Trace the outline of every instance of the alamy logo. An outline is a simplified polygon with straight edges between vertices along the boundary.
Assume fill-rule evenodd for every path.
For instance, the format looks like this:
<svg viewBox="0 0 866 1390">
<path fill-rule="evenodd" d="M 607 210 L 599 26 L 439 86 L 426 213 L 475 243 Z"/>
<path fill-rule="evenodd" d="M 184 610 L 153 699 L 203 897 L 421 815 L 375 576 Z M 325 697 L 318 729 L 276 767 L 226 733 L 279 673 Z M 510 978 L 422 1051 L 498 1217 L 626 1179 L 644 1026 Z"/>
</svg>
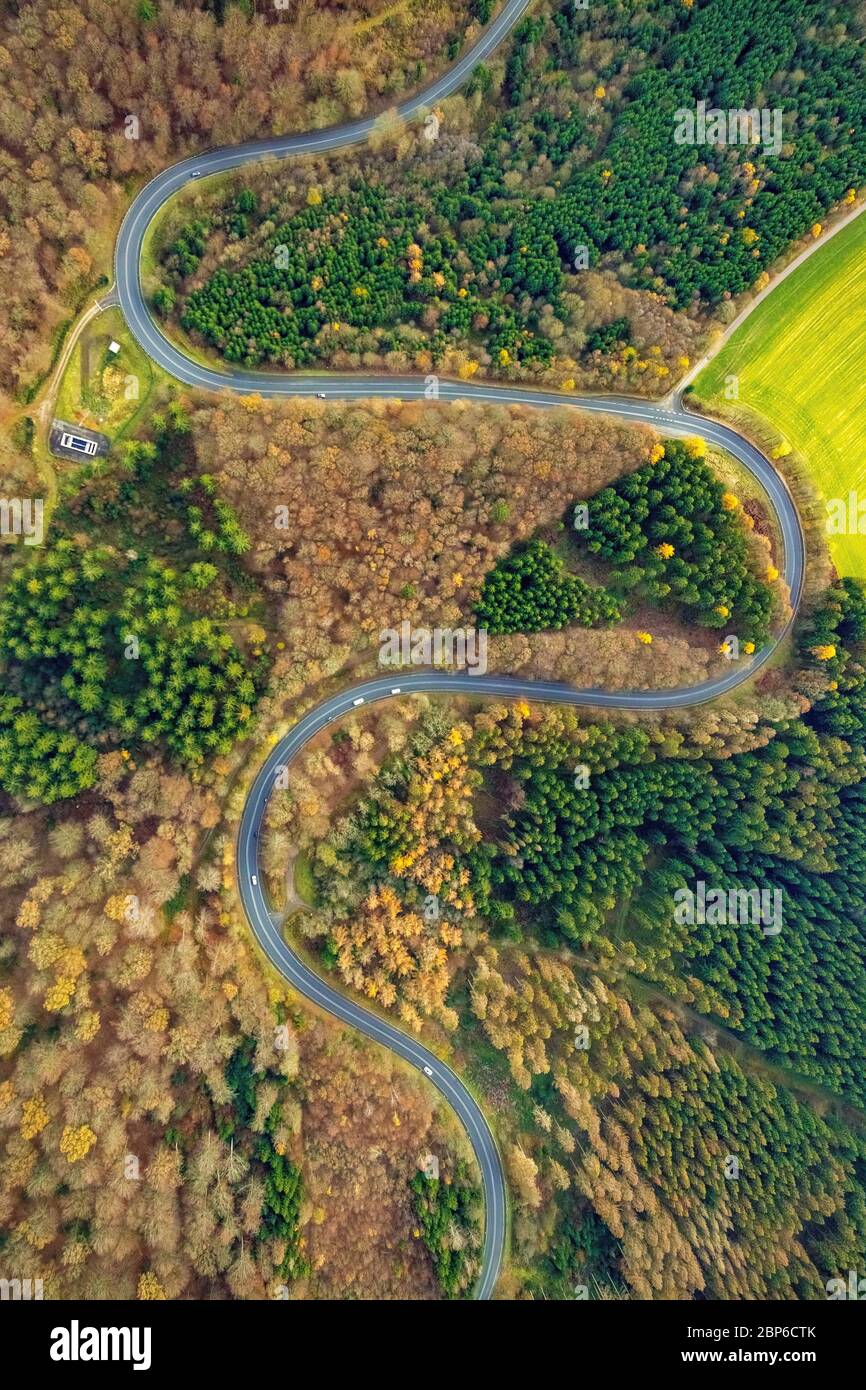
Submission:
<svg viewBox="0 0 866 1390">
<path fill-rule="evenodd" d="M 385 629 L 380 632 L 379 664 L 386 666 L 421 665 L 428 666 L 450 666 L 483 676 L 487 669 L 487 630 L 466 629 L 412 628 L 408 620 L 404 620 L 399 629 Z"/>
<path fill-rule="evenodd" d="M 44 509 L 43 499 L 39 498 L 12 499 L 0 498 L 0 537 L 11 535 L 23 537 L 25 545 L 42 545 L 44 533 L 43 515 Z"/>
<path fill-rule="evenodd" d="M 725 111 L 717 108 L 708 108 L 707 102 L 702 100 L 693 108 L 678 108 L 674 114 L 675 125 L 674 138 L 676 144 L 728 146 L 735 145 L 750 147 L 762 145 L 765 154 L 780 155 L 782 147 L 782 127 L 783 113 L 780 108 L 745 109 L 736 108 Z"/>
<path fill-rule="evenodd" d="M 28 1278 L 23 1280 L 0 1278 L 0 1301 L 20 1301 L 43 1300 L 43 1280 L 39 1278 L 32 1280 Z"/>
<path fill-rule="evenodd" d="M 826 531 L 828 535 L 866 535 L 866 497 L 860 497 L 856 491 L 850 490 L 846 499 L 836 498 L 829 499 L 826 504 L 827 510 Z"/>
<path fill-rule="evenodd" d="M 849 1270 L 847 1281 L 841 1278 L 829 1279 L 825 1285 L 828 1301 L 849 1300 L 866 1300 L 866 1278 L 859 1278 L 855 1270 Z"/>
<path fill-rule="evenodd" d="M 674 919 L 678 924 L 693 925 L 749 924 L 762 926 L 764 936 L 776 936 L 782 931 L 782 891 L 778 889 L 733 889 L 709 888 L 704 881 L 698 881 L 693 889 L 685 887 L 677 890 L 674 895 Z"/>
<path fill-rule="evenodd" d="M 149 1370 L 151 1363 L 152 1328 L 106 1327 L 80 1326 L 78 1320 L 73 1319 L 69 1327 L 55 1327 L 51 1333 L 50 1358 L 58 1362 L 81 1361 L 119 1361 L 132 1362 L 134 1370 Z"/>
</svg>

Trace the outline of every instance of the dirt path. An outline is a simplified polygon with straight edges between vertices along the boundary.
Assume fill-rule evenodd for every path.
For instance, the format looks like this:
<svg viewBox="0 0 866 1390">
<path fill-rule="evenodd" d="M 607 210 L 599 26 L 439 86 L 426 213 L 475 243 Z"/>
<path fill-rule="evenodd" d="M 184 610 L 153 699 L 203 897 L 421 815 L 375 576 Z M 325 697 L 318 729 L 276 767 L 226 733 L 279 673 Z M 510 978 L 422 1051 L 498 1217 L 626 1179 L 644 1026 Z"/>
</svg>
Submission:
<svg viewBox="0 0 866 1390">
<path fill-rule="evenodd" d="M 57 363 L 36 397 L 32 411 L 34 426 L 33 458 L 45 487 L 46 521 L 49 521 L 57 500 L 58 490 L 56 466 L 49 447 L 49 440 L 57 396 L 65 372 L 75 347 L 85 327 L 105 309 L 117 302 L 113 287 L 103 298 L 95 301 L 80 315 L 67 337 Z"/>
</svg>

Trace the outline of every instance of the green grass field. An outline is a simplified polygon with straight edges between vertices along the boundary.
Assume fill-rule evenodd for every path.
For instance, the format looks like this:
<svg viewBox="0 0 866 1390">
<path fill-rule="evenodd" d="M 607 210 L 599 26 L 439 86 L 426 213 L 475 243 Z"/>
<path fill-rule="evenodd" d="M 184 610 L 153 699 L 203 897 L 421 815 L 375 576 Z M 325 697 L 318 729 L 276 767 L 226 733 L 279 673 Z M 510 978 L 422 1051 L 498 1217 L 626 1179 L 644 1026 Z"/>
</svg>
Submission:
<svg viewBox="0 0 866 1390">
<path fill-rule="evenodd" d="M 767 296 L 698 378 L 694 390 L 709 411 L 731 418 L 753 412 L 763 417 L 783 440 L 806 459 L 814 481 L 826 500 L 846 499 L 852 489 L 866 502 L 866 227 L 866 214 L 855 219 Z M 842 573 L 866 579 L 866 534 L 828 535 L 833 562 Z M 738 400 L 726 393 L 726 378 L 738 378 Z"/>
<path fill-rule="evenodd" d="M 317 894 L 316 883 L 309 858 L 303 851 L 296 858 L 294 868 L 294 886 L 297 896 L 306 904 L 311 907 L 317 907 Z"/>
<path fill-rule="evenodd" d="M 54 413 L 59 417 L 107 433 L 113 440 L 122 436 L 137 420 L 151 394 L 158 372 L 131 334 L 119 309 L 110 307 L 95 318 L 74 347 L 60 384 Z M 106 345 L 113 340 L 120 344 L 120 352 L 115 356 L 109 356 Z"/>
</svg>

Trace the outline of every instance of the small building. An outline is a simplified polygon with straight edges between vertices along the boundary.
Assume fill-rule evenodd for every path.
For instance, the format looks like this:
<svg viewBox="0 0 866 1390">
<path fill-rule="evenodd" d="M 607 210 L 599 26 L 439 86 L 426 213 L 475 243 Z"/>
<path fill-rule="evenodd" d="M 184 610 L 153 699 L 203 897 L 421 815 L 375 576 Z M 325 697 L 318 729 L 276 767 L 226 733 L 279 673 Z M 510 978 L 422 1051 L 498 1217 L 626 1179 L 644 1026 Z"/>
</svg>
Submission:
<svg viewBox="0 0 866 1390">
<path fill-rule="evenodd" d="M 120 344 L 113 340 L 109 344 L 108 350 L 111 354 L 115 354 L 119 353 L 120 349 Z"/>
</svg>

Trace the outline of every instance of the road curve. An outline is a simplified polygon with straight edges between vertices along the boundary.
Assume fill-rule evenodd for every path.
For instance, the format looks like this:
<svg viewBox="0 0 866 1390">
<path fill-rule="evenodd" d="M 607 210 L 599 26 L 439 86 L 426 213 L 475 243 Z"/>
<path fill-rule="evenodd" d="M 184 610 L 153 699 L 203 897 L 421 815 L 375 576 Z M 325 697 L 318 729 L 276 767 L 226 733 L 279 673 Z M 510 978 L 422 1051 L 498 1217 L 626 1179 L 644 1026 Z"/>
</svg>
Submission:
<svg viewBox="0 0 866 1390">
<path fill-rule="evenodd" d="M 455 400 L 586 410 L 648 425 L 667 435 L 699 434 L 732 454 L 764 487 L 776 515 L 784 548 L 781 569 L 796 611 L 804 582 L 805 542 L 796 507 L 780 475 L 756 447 L 730 427 L 704 417 L 690 417 L 676 397 L 664 404 L 616 396 L 571 396 L 532 388 L 463 383 L 434 378 L 430 384 L 412 377 L 315 374 L 296 376 L 260 371 L 222 371 L 193 362 L 161 332 L 150 313 L 140 283 L 140 262 L 147 229 L 164 204 L 194 177 L 223 172 L 262 158 L 325 152 L 362 142 L 374 128 L 374 117 L 321 131 L 263 140 L 186 159 L 156 176 L 136 197 L 122 223 L 115 250 L 116 296 L 132 333 L 149 356 L 175 378 L 191 386 L 271 397 L 323 393 L 332 399 L 380 397 Z M 238 833 L 237 868 L 240 897 L 253 933 L 268 959 L 290 984 L 311 1001 L 426 1072 L 462 1121 L 475 1153 L 483 1180 L 486 1219 L 481 1269 L 474 1293 L 479 1300 L 491 1297 L 500 1271 L 506 1235 L 506 1192 L 501 1159 L 489 1125 L 470 1091 L 448 1066 L 411 1037 L 341 993 L 316 974 L 282 938 L 279 916 L 270 912 L 262 887 L 259 853 L 260 829 L 278 769 L 287 764 L 314 736 L 357 706 L 389 698 L 396 687 L 403 693 L 474 694 L 616 709 L 669 709 L 696 705 L 726 693 L 754 674 L 772 653 L 773 643 L 747 661 L 734 662 L 727 675 L 682 689 L 658 691 L 578 690 L 563 683 L 437 672 L 395 673 L 363 682 L 330 698 L 309 711 L 272 750 L 256 776 L 244 807 Z M 436 83 L 398 108 L 406 119 L 453 93 L 520 19 L 531 0 L 509 0 L 472 48 Z"/>
</svg>

